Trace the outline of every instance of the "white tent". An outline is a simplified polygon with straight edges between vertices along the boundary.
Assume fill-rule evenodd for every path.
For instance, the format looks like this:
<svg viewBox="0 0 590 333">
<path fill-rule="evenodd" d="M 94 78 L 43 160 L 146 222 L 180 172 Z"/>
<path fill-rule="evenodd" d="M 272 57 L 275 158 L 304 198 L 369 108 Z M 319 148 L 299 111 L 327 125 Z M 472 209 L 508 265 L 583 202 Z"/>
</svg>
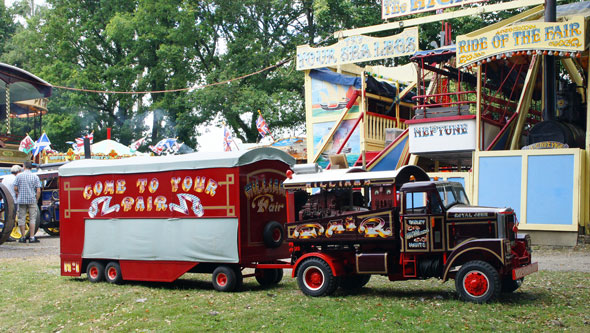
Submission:
<svg viewBox="0 0 590 333">
<path fill-rule="evenodd" d="M 93 144 L 91 146 L 91 152 L 94 154 L 98 154 L 100 153 L 105 154 L 109 154 L 113 150 L 119 155 L 135 155 L 131 151 L 129 147 L 112 140 L 107 139 Z"/>
</svg>

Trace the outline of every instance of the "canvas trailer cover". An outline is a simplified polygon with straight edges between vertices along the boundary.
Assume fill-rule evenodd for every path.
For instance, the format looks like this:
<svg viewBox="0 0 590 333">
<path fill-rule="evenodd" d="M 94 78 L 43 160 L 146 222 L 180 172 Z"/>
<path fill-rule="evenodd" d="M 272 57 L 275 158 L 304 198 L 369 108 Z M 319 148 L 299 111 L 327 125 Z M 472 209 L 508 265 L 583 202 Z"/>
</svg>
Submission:
<svg viewBox="0 0 590 333">
<path fill-rule="evenodd" d="M 259 148 L 246 151 L 219 153 L 195 153 L 183 155 L 152 157 L 143 156 L 117 160 L 80 160 L 69 163 L 59 168 L 62 225 L 61 242 L 62 275 L 78 276 L 83 273 L 88 260 L 114 260 L 119 261 L 124 280 L 172 281 L 200 263 L 219 263 L 247 265 L 254 262 L 266 262 L 289 257 L 286 244 L 274 247 L 264 243 L 264 228 L 271 221 L 286 223 L 286 201 L 282 184 L 286 171 L 296 162 L 291 156 L 275 148 Z"/>
</svg>

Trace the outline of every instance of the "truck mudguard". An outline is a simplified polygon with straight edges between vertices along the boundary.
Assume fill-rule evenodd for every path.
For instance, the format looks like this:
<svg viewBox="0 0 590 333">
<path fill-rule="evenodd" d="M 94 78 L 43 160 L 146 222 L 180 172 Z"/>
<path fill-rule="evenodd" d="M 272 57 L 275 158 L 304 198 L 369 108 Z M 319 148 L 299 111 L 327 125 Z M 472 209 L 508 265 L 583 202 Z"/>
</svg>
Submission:
<svg viewBox="0 0 590 333">
<path fill-rule="evenodd" d="M 334 276 L 339 276 L 344 274 L 344 267 L 340 260 L 332 257 L 324 253 L 316 252 L 311 252 L 313 253 L 308 253 L 300 257 L 293 266 L 292 271 L 292 277 L 295 278 L 296 276 L 297 270 L 299 266 L 304 260 L 308 258 L 313 257 L 319 258 L 325 261 L 330 267 Z"/>
<path fill-rule="evenodd" d="M 459 265 L 467 261 L 474 260 L 483 260 L 482 256 L 495 258 L 500 265 L 504 265 L 505 261 L 505 254 L 504 243 L 502 239 L 477 239 L 469 239 L 455 247 L 455 248 L 447 258 L 444 268 L 443 282 L 448 281 L 449 270 L 454 266 Z"/>
</svg>

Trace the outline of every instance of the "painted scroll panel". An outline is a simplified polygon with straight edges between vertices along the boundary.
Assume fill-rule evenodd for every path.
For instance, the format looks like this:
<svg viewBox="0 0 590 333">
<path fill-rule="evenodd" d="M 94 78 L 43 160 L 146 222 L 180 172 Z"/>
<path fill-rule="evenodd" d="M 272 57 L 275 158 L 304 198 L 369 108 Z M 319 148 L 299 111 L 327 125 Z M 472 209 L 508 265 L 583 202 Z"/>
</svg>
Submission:
<svg viewBox="0 0 590 333">
<path fill-rule="evenodd" d="M 539 155 L 537 156 L 528 156 L 527 185 L 527 204 L 526 208 L 527 220 L 527 225 L 546 224 L 571 225 L 573 220 L 574 168 L 574 155 Z"/>
<path fill-rule="evenodd" d="M 504 27 L 475 36 L 461 35 L 457 37 L 457 66 L 465 66 L 486 59 L 495 55 L 517 51 L 546 50 L 572 52 L 583 51 L 586 44 L 586 27 L 584 17 L 578 16 L 564 22 L 530 22 Z"/>
</svg>

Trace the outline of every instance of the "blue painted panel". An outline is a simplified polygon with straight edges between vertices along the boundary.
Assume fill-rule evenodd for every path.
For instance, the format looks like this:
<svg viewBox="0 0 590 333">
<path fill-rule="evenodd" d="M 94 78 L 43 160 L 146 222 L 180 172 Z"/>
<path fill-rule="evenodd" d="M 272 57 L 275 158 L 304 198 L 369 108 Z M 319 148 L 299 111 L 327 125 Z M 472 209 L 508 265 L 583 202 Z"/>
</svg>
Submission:
<svg viewBox="0 0 590 333">
<path fill-rule="evenodd" d="M 392 150 L 387 153 L 387 155 L 382 158 L 376 165 L 371 168 L 371 171 L 380 171 L 395 170 L 399 160 L 407 143 L 409 136 L 399 142 L 396 146 L 392 148 Z"/>
<path fill-rule="evenodd" d="M 528 180 L 527 189 L 527 225 L 534 224 L 547 224 L 572 225 L 573 221 L 573 202 L 574 180 L 574 155 L 547 155 L 545 156 L 529 156 L 527 176 Z"/>
<path fill-rule="evenodd" d="M 464 188 L 465 188 L 465 181 L 463 177 L 450 177 L 446 179 L 449 181 L 457 182 L 461 183 Z"/>
<path fill-rule="evenodd" d="M 500 157 L 479 157 L 479 180 L 478 197 L 480 206 L 511 207 L 515 212 L 519 220 L 520 218 L 521 190 L 521 184 L 522 156 L 504 156 Z"/>
</svg>

